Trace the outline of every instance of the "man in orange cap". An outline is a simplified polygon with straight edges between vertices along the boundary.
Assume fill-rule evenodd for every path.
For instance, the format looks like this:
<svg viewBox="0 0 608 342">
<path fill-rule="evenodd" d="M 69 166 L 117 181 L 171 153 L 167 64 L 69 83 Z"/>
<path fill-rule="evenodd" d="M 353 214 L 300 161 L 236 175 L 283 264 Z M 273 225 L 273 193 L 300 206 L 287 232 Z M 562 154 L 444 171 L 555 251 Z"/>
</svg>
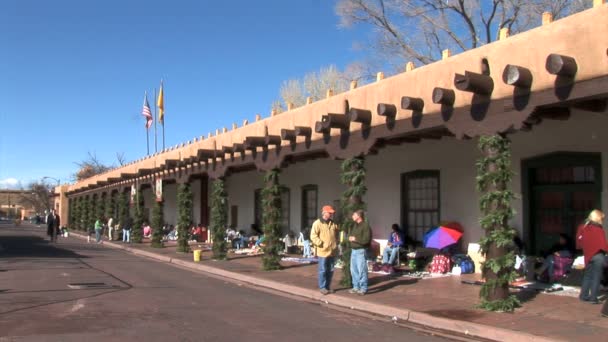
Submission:
<svg viewBox="0 0 608 342">
<path fill-rule="evenodd" d="M 318 283 L 320 292 L 325 295 L 332 292 L 330 288 L 338 246 L 337 237 L 339 228 L 332 220 L 335 211 L 333 207 L 329 205 L 325 205 L 322 209 L 322 216 L 313 223 L 310 236 L 312 242 L 316 249 L 319 260 L 318 265 L 318 274 L 319 272 Z"/>
</svg>

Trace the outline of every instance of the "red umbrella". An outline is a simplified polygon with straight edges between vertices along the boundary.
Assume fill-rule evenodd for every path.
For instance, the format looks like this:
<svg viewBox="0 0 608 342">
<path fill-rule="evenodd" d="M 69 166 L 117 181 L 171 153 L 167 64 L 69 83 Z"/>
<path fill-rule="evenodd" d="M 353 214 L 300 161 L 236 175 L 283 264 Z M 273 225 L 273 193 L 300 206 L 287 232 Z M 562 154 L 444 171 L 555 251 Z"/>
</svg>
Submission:
<svg viewBox="0 0 608 342">
<path fill-rule="evenodd" d="M 441 249 L 456 243 L 462 237 L 463 233 L 453 228 L 446 225 L 442 225 L 431 230 L 425 234 L 423 238 L 425 247 L 428 248 L 432 248 Z M 461 227 L 460 225 L 457 226 Z"/>
</svg>

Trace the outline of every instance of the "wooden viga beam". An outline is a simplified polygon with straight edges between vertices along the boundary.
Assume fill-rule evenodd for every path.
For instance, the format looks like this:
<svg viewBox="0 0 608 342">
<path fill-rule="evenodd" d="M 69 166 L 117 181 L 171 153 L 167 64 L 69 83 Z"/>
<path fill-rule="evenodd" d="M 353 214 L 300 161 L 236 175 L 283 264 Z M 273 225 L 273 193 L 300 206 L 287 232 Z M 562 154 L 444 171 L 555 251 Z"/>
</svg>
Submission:
<svg viewBox="0 0 608 342">
<path fill-rule="evenodd" d="M 120 175 L 121 179 L 128 179 L 136 177 L 139 174 L 135 173 L 121 173 Z"/>
<path fill-rule="evenodd" d="M 494 88 L 494 84 L 493 79 L 489 76 L 481 74 L 468 71 L 465 71 L 464 75 L 460 74 L 456 74 L 454 78 L 454 85 L 458 90 L 470 92 L 481 95 L 490 95 Z"/>
<path fill-rule="evenodd" d="M 395 118 L 397 111 L 397 110 L 396 106 L 392 104 L 380 103 L 377 106 L 377 115 L 382 116 L 390 118 Z"/>
<path fill-rule="evenodd" d="M 238 143 L 234 143 L 232 147 L 233 153 L 237 152 L 243 154 L 245 151 L 244 144 Z"/>
<path fill-rule="evenodd" d="M 424 100 L 421 98 L 405 96 L 404 95 L 401 99 L 401 108 L 406 110 L 421 111 L 423 110 L 424 106 Z"/>
<path fill-rule="evenodd" d="M 546 64 L 546 70 L 551 74 L 564 77 L 573 78 L 576 74 L 578 69 L 576 60 L 574 58 L 557 54 L 551 54 L 547 57 Z"/>
<path fill-rule="evenodd" d="M 448 89 L 439 87 L 435 87 L 433 90 L 432 95 L 432 99 L 433 103 L 437 104 L 441 104 L 447 106 L 451 106 L 454 104 L 455 98 L 455 93 L 452 89 Z"/>
<path fill-rule="evenodd" d="M 207 149 L 199 149 L 197 152 L 197 156 L 200 162 L 201 161 L 207 162 L 208 159 L 213 158 L 214 158 L 216 154 L 215 150 Z"/>
<path fill-rule="evenodd" d="M 177 166 L 179 162 L 179 160 L 175 159 L 167 159 L 164 161 L 164 165 L 162 165 L 161 169 L 169 169 L 173 168 Z"/>
<path fill-rule="evenodd" d="M 348 129 L 350 125 L 349 117 L 344 114 L 340 114 L 330 113 L 323 116 L 321 122 L 324 128 L 327 129 L 337 128 L 338 129 Z"/>
<path fill-rule="evenodd" d="M 281 144 L 281 136 L 277 135 L 269 135 L 265 136 L 265 145 L 269 145 L 280 146 Z"/>
<path fill-rule="evenodd" d="M 246 137 L 245 142 L 244 140 L 243 146 L 245 150 L 254 150 L 258 147 L 261 147 L 266 146 L 266 138 L 265 136 L 259 137 L 260 136 L 257 136 L 253 137 Z"/>
<path fill-rule="evenodd" d="M 115 183 L 121 180 L 121 178 L 119 177 L 110 177 L 107 179 L 109 183 Z"/>
<path fill-rule="evenodd" d="M 310 138 L 312 134 L 312 130 L 310 127 L 300 126 L 295 126 L 293 130 L 287 129 L 282 129 L 281 132 L 281 138 L 282 140 L 286 140 L 291 142 L 295 142 L 296 138 L 299 136 L 303 136 L 307 139 L 311 139 Z"/>
<path fill-rule="evenodd" d="M 370 110 L 354 108 L 350 108 L 348 115 L 348 119 L 352 122 L 356 122 L 360 123 L 365 126 L 369 126 L 371 123 L 372 114 Z"/>
<path fill-rule="evenodd" d="M 520 88 L 528 89 L 532 86 L 533 77 L 531 71 L 527 68 L 515 65 L 508 64 L 503 71 L 502 78 L 505 84 L 514 86 Z"/>
</svg>

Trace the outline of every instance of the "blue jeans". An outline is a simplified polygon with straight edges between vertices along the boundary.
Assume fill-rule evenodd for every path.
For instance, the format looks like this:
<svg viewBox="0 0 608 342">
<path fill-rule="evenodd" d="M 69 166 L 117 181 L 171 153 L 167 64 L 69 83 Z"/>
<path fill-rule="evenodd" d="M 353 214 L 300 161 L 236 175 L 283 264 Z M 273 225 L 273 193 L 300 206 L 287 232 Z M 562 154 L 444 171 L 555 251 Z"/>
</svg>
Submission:
<svg viewBox="0 0 608 342">
<path fill-rule="evenodd" d="M 354 289 L 364 293 L 368 291 L 368 273 L 366 257 L 366 249 L 362 248 L 358 249 L 352 249 L 351 251 L 350 268 L 352 280 L 353 288 Z"/>
<path fill-rule="evenodd" d="M 125 242 L 130 242 L 130 230 L 123 229 L 123 237 L 122 241 Z"/>
<path fill-rule="evenodd" d="M 303 253 L 303 257 L 307 258 L 308 257 L 312 257 L 311 245 L 311 241 L 309 240 L 304 240 L 303 243 L 303 248 L 304 246 Z"/>
<path fill-rule="evenodd" d="M 396 258 L 399 252 L 400 247 L 391 247 L 387 246 L 384 250 L 383 254 L 382 263 L 385 264 L 389 263 L 387 264 L 393 265 Z"/>
<path fill-rule="evenodd" d="M 318 281 L 319 289 L 330 289 L 331 282 L 334 270 L 335 261 L 335 257 L 319 257 L 318 264 Z"/>
<path fill-rule="evenodd" d="M 600 284 L 602 278 L 604 261 L 605 257 L 602 253 L 597 253 L 599 254 L 594 255 L 590 261 L 585 268 L 581 287 L 581 291 L 579 297 L 582 300 L 596 301 Z"/>
<path fill-rule="evenodd" d="M 102 230 L 100 229 L 95 229 L 96 242 L 100 242 L 101 240 L 101 236 Z"/>
</svg>

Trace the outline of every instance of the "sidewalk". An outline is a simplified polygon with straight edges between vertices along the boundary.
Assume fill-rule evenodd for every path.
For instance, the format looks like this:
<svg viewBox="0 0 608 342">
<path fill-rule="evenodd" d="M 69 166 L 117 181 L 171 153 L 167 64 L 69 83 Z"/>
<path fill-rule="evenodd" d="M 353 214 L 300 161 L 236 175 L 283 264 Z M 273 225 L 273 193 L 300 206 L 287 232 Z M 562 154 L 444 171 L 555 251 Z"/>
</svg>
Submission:
<svg viewBox="0 0 608 342">
<path fill-rule="evenodd" d="M 267 272 L 261 269 L 261 256 L 241 256 L 229 254 L 229 261 L 212 261 L 210 251 L 203 251 L 201 263 L 194 263 L 192 254 L 177 253 L 174 245 L 160 249 L 152 248 L 147 244 L 127 244 L 104 241 L 103 246 L 124 249 L 134 254 L 202 271 L 219 276 L 316 300 L 321 300 L 333 305 L 389 317 L 446 331 L 500 341 L 545 341 L 550 340 L 575 341 L 604 341 L 608 335 L 608 318 L 600 317 L 601 306 L 580 302 L 574 294 L 560 293 L 547 294 L 530 291 L 517 292 L 524 305 L 513 313 L 495 313 L 476 309 L 480 287 L 462 284 L 461 280 L 474 279 L 476 275 L 451 276 L 428 279 L 417 279 L 401 276 L 392 277 L 380 274 L 370 273 L 370 287 L 367 296 L 352 295 L 338 286 L 342 270 L 336 269 L 333 282 L 335 294 L 324 296 L 317 291 L 317 266 L 283 261 L 284 270 Z M 77 233 L 71 233 L 72 237 L 87 238 Z"/>
</svg>

